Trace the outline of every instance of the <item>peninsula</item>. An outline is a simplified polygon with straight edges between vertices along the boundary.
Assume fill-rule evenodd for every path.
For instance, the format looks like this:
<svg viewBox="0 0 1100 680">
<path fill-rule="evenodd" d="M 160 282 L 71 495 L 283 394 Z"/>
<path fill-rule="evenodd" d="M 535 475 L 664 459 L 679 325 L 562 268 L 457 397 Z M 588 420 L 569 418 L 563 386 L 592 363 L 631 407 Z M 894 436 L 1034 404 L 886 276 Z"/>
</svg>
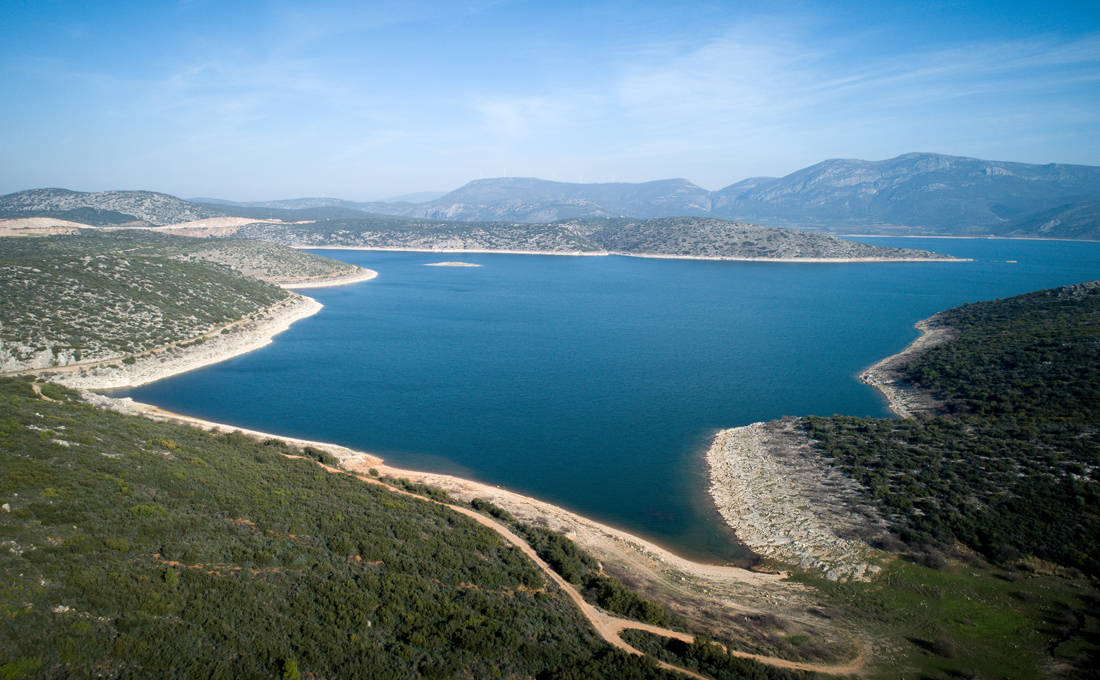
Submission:
<svg viewBox="0 0 1100 680">
<path fill-rule="evenodd" d="M 265 339 L 319 308 L 311 300 L 255 276 L 286 285 L 364 280 L 372 273 L 275 244 L 233 239 L 195 240 L 137 230 L 81 232 L 77 235 L 1 239 L 4 369 L 22 376 L 0 380 L 0 448 L 6 460 L 4 574 L 21 574 L 0 602 L 15 612 L 4 661 L 23 673 L 81 674 L 87 664 L 172 672 L 184 657 L 202 674 L 218 663 L 211 650 L 252 649 L 235 657 L 233 673 L 422 674 L 425 667 L 477 674 L 489 666 L 549 677 L 796 677 L 790 673 L 852 674 L 1036 668 L 1054 658 L 1077 669 L 1087 667 L 1094 630 L 1092 562 L 1070 542 L 1037 541 L 1051 516 L 1027 517 L 1014 497 L 1054 509 L 1075 501 L 1077 491 L 1045 473 L 1035 452 L 1060 451 L 1057 474 L 1080 477 L 1092 462 L 1092 399 L 1077 400 L 1099 383 L 1088 364 L 1100 285 L 1088 284 L 951 310 L 936 317 L 951 350 L 881 364 L 878 374 L 902 390 L 932 390 L 950 414 L 937 420 L 795 419 L 721 432 L 710 452 L 714 500 L 740 537 L 766 559 L 754 570 L 692 562 L 637 537 L 521 494 L 450 476 L 395 468 L 367 453 L 201 421 L 133 402 L 27 380 L 29 373 L 85 388 L 135 383 L 187 369 L 205 351 L 210 362 L 248 348 L 243 338 Z M 1060 429 L 1044 425 L 1038 448 L 1022 448 L 1004 413 L 1048 424 L 1054 411 L 1064 415 Z M 1056 606 L 1077 621 L 1051 653 L 1043 623 Z M 1056 536 L 1092 536 L 1092 516 L 1061 511 Z M 1027 643 L 1009 648 L 982 622 L 1016 620 Z M 990 382 L 977 357 L 1018 364 L 1023 372 Z M 1055 380 L 1031 399 L 1017 389 L 1038 367 Z M 1008 470 L 990 466 L 986 450 L 1019 452 Z M 981 509 L 996 499 L 993 489 L 1011 490 L 992 515 Z M 867 455 L 887 450 L 885 472 Z M 1007 515 L 1018 537 L 991 520 Z M 54 638 L 68 629 L 80 633 L 70 643 Z M 211 638 L 224 621 L 233 635 Z M 528 650 L 522 637 L 544 640 Z"/>
<path fill-rule="evenodd" d="M 756 552 L 781 564 L 796 564 L 827 579 L 890 582 L 896 607 L 877 626 L 925 642 L 932 656 L 913 649 L 910 662 L 937 673 L 981 669 L 983 675 L 1014 674 L 1025 668 L 1034 673 L 1056 661 L 1077 668 L 1089 667 L 1097 648 L 1069 642 L 1100 628 L 1090 603 L 1095 596 L 1100 525 L 1094 512 L 1082 512 L 1100 493 L 1097 477 L 1100 374 L 1094 349 L 1100 340 L 1100 280 L 947 310 L 917 324 L 921 334 L 909 347 L 867 369 L 860 377 L 880 390 L 900 419 L 795 417 L 725 430 L 716 435 L 706 458 L 710 467 L 710 492 L 723 517 Z M 1034 644 L 997 645 L 978 617 L 1012 617 Z M 1049 607 L 1060 607 L 1080 625 L 1050 647 L 1040 633 Z M 904 592 L 935 581 L 934 606 L 906 607 Z M 999 578 L 1019 588 L 1016 602 L 997 595 Z M 895 560 L 899 554 L 911 563 L 901 568 Z M 937 574 L 933 579 L 920 573 L 929 567 Z M 934 636 L 919 638 L 920 627 Z"/>
<path fill-rule="evenodd" d="M 823 262 L 960 261 L 956 258 L 916 249 L 886 247 L 845 240 L 819 231 L 779 228 L 698 216 L 679 216 L 642 219 L 619 217 L 585 217 L 545 222 L 440 220 L 371 214 L 345 208 L 252 208 L 202 204 L 151 192 L 115 192 L 83 193 L 57 189 L 37 189 L 0 197 L 0 233 L 26 234 L 78 230 L 128 229 L 149 226 L 166 233 L 200 237 L 233 237 L 271 242 L 298 248 L 340 248 L 419 251 L 447 253 L 478 252 L 552 254 L 617 255 L 744 261 Z"/>
</svg>

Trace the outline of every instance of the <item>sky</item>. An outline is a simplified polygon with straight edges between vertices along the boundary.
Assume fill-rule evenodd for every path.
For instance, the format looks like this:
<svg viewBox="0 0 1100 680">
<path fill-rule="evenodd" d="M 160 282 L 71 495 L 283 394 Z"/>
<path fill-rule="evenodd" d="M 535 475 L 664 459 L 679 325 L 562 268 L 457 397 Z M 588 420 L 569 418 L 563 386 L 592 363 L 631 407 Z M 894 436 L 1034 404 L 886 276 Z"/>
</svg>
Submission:
<svg viewBox="0 0 1100 680">
<path fill-rule="evenodd" d="M 441 2 L 299 3 L 189 0 L 127 3 L 0 0 L 0 194 L 49 185 L 79 190 L 148 189 L 180 196 L 254 200 L 317 196 L 374 201 L 419 191 L 448 191 L 480 177 L 523 176 L 574 182 L 636 182 L 682 176 L 712 191 L 752 176 L 780 176 L 828 158 L 882 159 L 917 150 L 1009 161 L 1100 165 L 1100 2 L 602 2 L 447 1 Z"/>
</svg>

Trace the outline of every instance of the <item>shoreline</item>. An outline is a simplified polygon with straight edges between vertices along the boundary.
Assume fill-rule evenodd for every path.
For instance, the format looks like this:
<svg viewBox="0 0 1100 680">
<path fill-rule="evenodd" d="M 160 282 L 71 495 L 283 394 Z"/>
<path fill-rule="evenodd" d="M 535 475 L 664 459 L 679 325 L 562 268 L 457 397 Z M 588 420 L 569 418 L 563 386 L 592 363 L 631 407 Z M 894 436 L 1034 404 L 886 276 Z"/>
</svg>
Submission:
<svg viewBox="0 0 1100 680">
<path fill-rule="evenodd" d="M 330 278 L 312 279 L 297 281 L 284 281 L 276 284 L 283 288 L 292 290 L 314 288 L 342 286 L 372 280 L 378 276 L 378 272 L 370 269 L 356 266 L 356 270 L 348 274 Z"/>
<path fill-rule="evenodd" d="M 53 366 L 30 367 L 5 370 L 2 375 L 28 374 L 42 376 L 71 388 L 108 390 L 137 387 L 214 364 L 261 348 L 271 343 L 274 337 L 288 329 L 293 323 L 318 313 L 324 306 L 313 298 L 291 291 L 288 298 L 236 321 L 212 328 L 205 333 L 133 354 Z M 274 283 L 284 289 L 315 288 L 345 285 L 372 280 L 379 275 L 375 270 L 357 267 L 355 271 L 338 277 L 297 282 Z"/>
<path fill-rule="evenodd" d="M 884 358 L 860 372 L 859 381 L 874 388 L 886 399 L 890 411 L 900 418 L 908 418 L 920 414 L 934 414 L 942 410 L 942 404 L 930 394 L 916 389 L 906 383 L 900 373 L 901 366 L 955 337 L 956 333 L 953 329 L 941 324 L 937 314 L 917 322 L 914 326 L 921 334 L 899 352 Z"/>
<path fill-rule="evenodd" d="M 905 235 L 881 234 L 837 233 L 836 236 L 843 238 L 894 238 L 917 239 L 943 239 L 966 240 L 992 240 L 1025 241 L 1075 242 L 1088 243 L 1100 243 L 1098 239 L 1080 239 L 1027 236 L 993 236 L 977 235 L 971 236 L 949 235 L 919 235 L 909 234 Z"/>
<path fill-rule="evenodd" d="M 719 430 L 706 454 L 709 476 L 708 492 L 723 520 L 736 532 L 738 539 L 762 556 L 812 572 L 834 581 L 867 581 L 882 571 L 877 556 L 865 539 L 886 527 L 876 512 L 860 500 L 856 483 L 831 468 L 821 467 L 808 439 L 797 428 L 797 419 L 788 418 Z"/>
<path fill-rule="evenodd" d="M 418 471 L 390 466 L 379 456 L 337 444 L 301 439 L 234 426 L 172 412 L 147 403 L 84 391 L 80 395 L 93 406 L 220 433 L 239 433 L 262 440 L 276 439 L 299 449 L 309 445 L 337 457 L 340 471 L 373 479 L 400 478 L 441 489 L 459 502 L 482 498 L 505 510 L 524 523 L 545 527 L 564 535 L 597 559 L 601 568 L 645 596 L 656 599 L 668 609 L 704 628 L 741 641 L 745 646 L 737 653 L 757 653 L 770 657 L 766 663 L 776 663 L 769 650 L 792 634 L 808 634 L 840 649 L 851 647 L 853 640 L 850 630 L 822 619 L 812 587 L 790 580 L 785 572 L 752 570 L 741 567 L 694 562 L 646 539 L 537 498 L 492 485 L 446 474 Z M 628 627 L 645 626 L 631 622 Z"/>
<path fill-rule="evenodd" d="M 318 246 L 296 245 L 290 247 L 306 250 L 348 250 L 390 252 L 406 252 L 452 254 L 500 254 L 598 257 L 616 256 L 651 259 L 666 259 L 712 261 L 826 264 L 847 263 L 881 263 L 908 262 L 912 263 L 937 262 L 973 262 L 972 258 L 958 258 L 946 256 L 939 258 L 894 258 L 878 257 L 856 258 L 784 258 L 688 255 L 653 253 L 636 253 L 617 251 L 544 251 L 500 249 L 468 249 L 356 246 Z"/>
<path fill-rule="evenodd" d="M 50 380 L 74 389 L 100 389 L 104 390 L 136 387 L 214 364 L 261 348 L 271 343 L 273 338 L 287 329 L 295 322 L 318 313 L 324 306 L 312 298 L 292 292 L 290 298 L 262 311 L 257 318 L 245 318 L 224 326 L 218 327 L 199 336 L 156 348 L 137 355 L 125 356 L 93 362 L 18 371 L 25 374 L 48 376 Z M 124 359 L 133 359 L 132 363 L 126 364 Z"/>
<path fill-rule="evenodd" d="M 658 600 L 671 610 L 699 624 L 744 640 L 758 640 L 766 650 L 771 630 L 759 628 L 755 621 L 760 615 L 780 618 L 779 631 L 801 630 L 838 645 L 851 644 L 846 632 L 828 625 L 815 613 L 817 604 L 810 587 L 789 580 L 786 572 L 759 571 L 735 566 L 695 562 L 649 540 L 546 501 L 496 486 L 452 475 L 389 466 L 381 457 L 338 444 L 296 438 L 240 427 L 171 412 L 151 404 L 84 391 L 82 397 L 96 407 L 221 433 L 239 433 L 258 439 L 276 439 L 299 449 L 309 445 L 337 457 L 341 469 L 353 474 L 404 479 L 447 491 L 458 502 L 482 498 L 505 510 L 524 523 L 545 527 L 566 536 L 598 560 L 602 568 L 648 597 Z"/>
</svg>

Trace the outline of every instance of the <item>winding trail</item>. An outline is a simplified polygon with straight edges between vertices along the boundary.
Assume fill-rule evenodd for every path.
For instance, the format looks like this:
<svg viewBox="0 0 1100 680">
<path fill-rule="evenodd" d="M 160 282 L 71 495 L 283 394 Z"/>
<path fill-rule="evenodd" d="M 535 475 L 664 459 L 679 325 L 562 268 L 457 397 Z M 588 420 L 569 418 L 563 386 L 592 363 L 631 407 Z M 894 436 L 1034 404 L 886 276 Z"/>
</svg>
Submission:
<svg viewBox="0 0 1100 680">
<path fill-rule="evenodd" d="M 314 461 L 328 472 L 349 475 L 361 481 L 381 486 L 395 493 L 442 506 L 470 518 L 500 535 L 503 539 L 518 549 L 568 596 L 601 637 L 614 647 L 632 655 L 649 656 L 622 640 L 621 633 L 627 630 L 638 630 L 692 644 L 695 639 L 695 635 L 611 615 L 587 602 L 576 588 L 566 580 L 538 555 L 528 542 L 501 523 L 468 507 L 439 501 L 392 486 L 377 478 Z M 865 668 L 865 655 L 863 651 L 852 661 L 840 664 L 826 664 L 796 661 L 729 649 L 719 643 L 714 643 L 734 656 L 789 670 L 806 671 L 832 675 L 857 675 Z M 688 669 L 657 659 L 653 659 L 658 667 L 680 673 L 699 680 L 711 680 L 707 677 Z M 301 456 L 283 454 L 288 458 L 310 460 Z"/>
</svg>

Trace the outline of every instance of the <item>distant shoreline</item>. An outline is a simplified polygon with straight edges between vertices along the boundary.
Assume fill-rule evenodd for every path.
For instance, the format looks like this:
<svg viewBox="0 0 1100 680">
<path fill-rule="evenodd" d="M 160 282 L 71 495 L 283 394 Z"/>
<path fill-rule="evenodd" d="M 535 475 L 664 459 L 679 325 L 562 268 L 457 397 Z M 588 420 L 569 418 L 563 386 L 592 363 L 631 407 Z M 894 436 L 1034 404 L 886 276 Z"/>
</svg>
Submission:
<svg viewBox="0 0 1100 680">
<path fill-rule="evenodd" d="M 918 262 L 972 262 L 972 258 L 959 258 L 947 256 L 938 258 L 893 258 L 879 257 L 857 258 L 782 258 L 686 255 L 653 253 L 633 253 L 617 251 L 552 251 L 472 249 L 453 249 L 381 247 L 363 246 L 320 246 L 296 245 L 291 247 L 306 250 L 348 250 L 390 252 L 409 252 L 443 254 L 500 254 L 601 257 L 616 256 L 651 259 L 667 259 L 709 261 L 758 262 L 802 264 L 871 263 Z"/>
<path fill-rule="evenodd" d="M 1019 241 L 1040 241 L 1082 243 L 1100 243 L 1100 240 L 1092 239 L 1080 239 L 1058 238 L 1026 236 L 988 236 L 978 235 L 970 236 L 948 235 L 874 234 L 846 233 L 837 233 L 836 237 L 847 238 L 892 238 L 915 239 L 940 239 L 963 240 L 996 240 Z"/>
<path fill-rule="evenodd" d="M 250 352 L 270 344 L 274 337 L 286 330 L 295 322 L 316 315 L 324 306 L 313 298 L 292 292 L 291 297 L 252 315 L 210 330 L 203 334 L 132 355 L 66 365 L 31 368 L 7 372 L 47 375 L 56 382 L 73 388 L 106 390 L 137 387 L 224 361 Z M 345 285 L 375 279 L 379 273 L 370 269 L 358 268 L 354 273 L 334 278 L 279 284 L 284 288 L 312 288 Z"/>
</svg>

